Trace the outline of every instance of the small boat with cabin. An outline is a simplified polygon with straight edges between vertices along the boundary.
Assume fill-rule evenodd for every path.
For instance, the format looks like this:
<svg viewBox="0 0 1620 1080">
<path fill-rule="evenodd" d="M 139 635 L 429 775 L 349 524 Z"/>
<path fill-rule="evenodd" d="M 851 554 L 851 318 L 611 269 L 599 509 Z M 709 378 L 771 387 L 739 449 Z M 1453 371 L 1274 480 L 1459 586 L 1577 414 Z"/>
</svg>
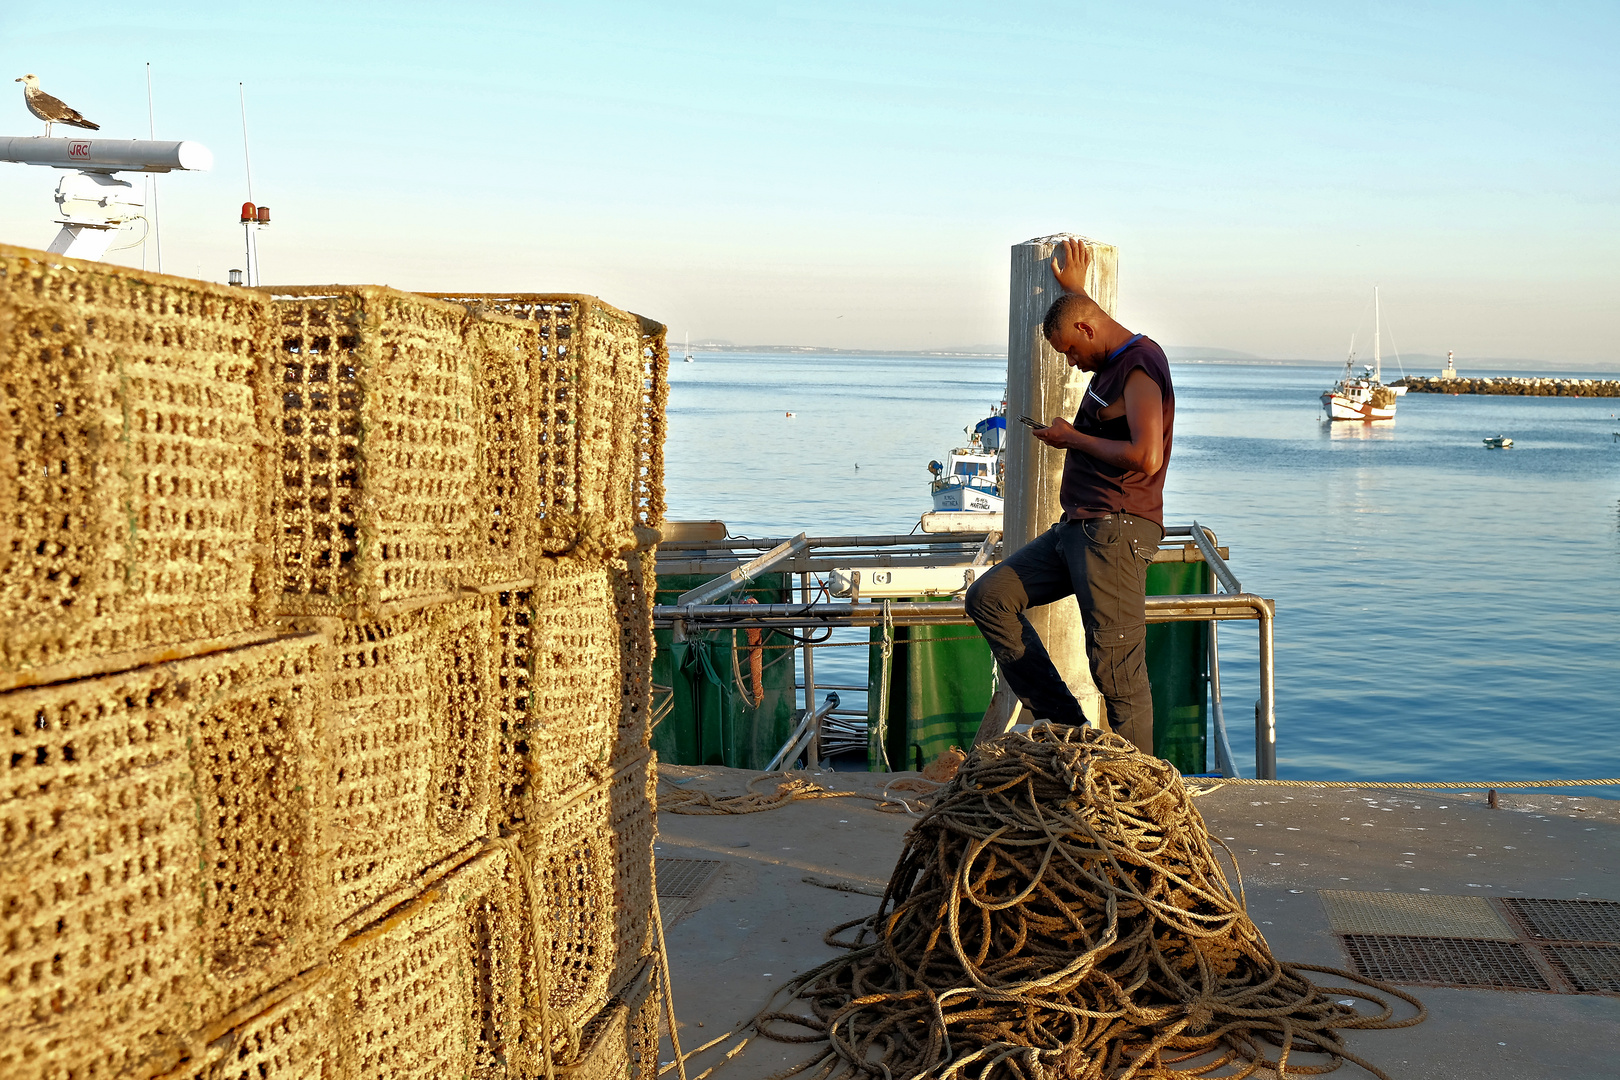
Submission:
<svg viewBox="0 0 1620 1080">
<path fill-rule="evenodd" d="M 1003 509 L 1004 499 L 1002 454 L 1006 438 L 1005 403 L 1004 399 L 992 414 L 965 431 L 970 437 L 970 445 L 953 449 L 947 456 L 945 463 L 931 461 L 928 468 L 934 477 L 930 487 L 934 511 L 1000 513 Z"/>
<path fill-rule="evenodd" d="M 1392 421 L 1395 417 L 1397 398 L 1405 388 L 1394 388 L 1381 383 L 1381 340 L 1378 297 L 1375 287 L 1374 310 L 1375 319 L 1374 358 L 1372 365 L 1364 365 L 1361 374 L 1354 373 L 1356 355 L 1353 338 L 1343 377 L 1332 387 L 1322 393 L 1321 399 L 1329 421 Z"/>
</svg>

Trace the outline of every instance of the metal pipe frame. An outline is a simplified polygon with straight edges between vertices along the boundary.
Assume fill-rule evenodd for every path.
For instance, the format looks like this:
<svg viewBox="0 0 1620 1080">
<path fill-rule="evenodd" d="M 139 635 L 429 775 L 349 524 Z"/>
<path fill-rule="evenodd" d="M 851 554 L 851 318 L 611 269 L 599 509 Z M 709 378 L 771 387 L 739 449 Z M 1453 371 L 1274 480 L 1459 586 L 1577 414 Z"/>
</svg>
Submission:
<svg viewBox="0 0 1620 1080">
<path fill-rule="evenodd" d="M 864 536 L 835 536 L 807 537 L 809 547 L 869 548 L 873 547 L 958 545 L 977 546 L 990 534 L 986 532 L 937 534 L 899 534 Z M 769 550 L 793 538 L 781 537 L 777 538 L 730 538 L 714 541 L 676 541 L 659 543 L 659 551 L 703 551 L 727 549 L 736 550 Z"/>
<path fill-rule="evenodd" d="M 1242 593 L 1242 587 L 1219 552 L 1214 534 L 1194 521 L 1188 531 L 1201 554 L 1226 592 L 1232 594 Z"/>
<path fill-rule="evenodd" d="M 861 627 L 882 625 L 882 604 L 814 603 L 808 576 L 857 564 L 874 567 L 937 562 L 944 557 L 986 562 L 1000 534 L 990 531 L 967 533 L 758 538 L 668 542 L 660 545 L 660 573 L 717 573 L 725 576 L 680 598 L 705 601 L 765 568 L 799 575 L 802 603 L 747 605 L 698 603 L 655 606 L 654 625 L 673 629 L 676 640 L 685 640 L 687 629 Z M 1213 531 L 1195 521 L 1189 526 L 1167 526 L 1163 536 L 1191 542 L 1159 550 L 1156 561 L 1203 561 L 1209 565 L 1224 594 L 1146 597 L 1148 623 L 1207 622 L 1211 625 L 1208 650 L 1218 769 L 1228 775 L 1237 774 L 1225 728 L 1219 680 L 1216 628 L 1220 621 L 1258 621 L 1261 695 L 1255 706 L 1257 778 L 1275 779 L 1274 601 L 1243 592 Z M 960 599 L 939 603 L 890 603 L 892 626 L 970 625 Z M 804 643 L 802 690 L 811 719 L 810 760 L 819 759 L 819 721 L 813 708 L 815 687 L 811 643 Z M 765 551 L 765 555 L 747 561 L 738 552 Z"/>
<path fill-rule="evenodd" d="M 804 699 L 804 706 L 811 714 L 811 730 L 806 756 L 807 768 L 816 769 L 820 767 L 821 716 L 815 712 L 814 701 L 816 690 L 812 644 L 804 643 L 802 650 L 802 660 Z M 801 601 L 808 604 L 813 600 L 813 588 L 808 575 L 800 575 Z"/>
<path fill-rule="evenodd" d="M 693 629 L 844 626 L 867 627 L 883 625 L 883 605 L 876 603 L 827 602 L 817 603 L 658 605 L 653 608 L 654 625 L 663 629 L 680 620 Z M 1251 593 L 1150 596 L 1145 599 L 1148 623 L 1224 620 L 1266 620 L 1274 617 L 1274 601 Z M 888 606 L 893 626 L 970 625 L 962 599 L 953 599 L 936 603 L 891 602 Z"/>
<path fill-rule="evenodd" d="M 802 719 L 791 735 L 766 767 L 765 772 L 776 771 L 779 766 L 791 764 L 809 745 L 815 736 L 819 722 L 841 702 L 838 693 L 828 693 L 826 700 L 818 709 L 804 709 Z"/>
<path fill-rule="evenodd" d="M 972 565 L 979 549 L 976 545 L 964 545 L 957 549 L 943 548 L 927 551 L 884 550 L 864 552 L 801 552 L 772 567 L 773 571 L 797 574 L 820 574 L 839 569 L 887 568 L 905 566 L 935 566 L 945 562 L 954 565 Z M 740 557 L 717 554 L 687 558 L 671 557 L 661 553 L 657 563 L 660 574 L 724 574 L 741 565 Z M 1190 545 L 1160 548 L 1154 562 L 1202 562 L 1202 556 Z"/>
<path fill-rule="evenodd" d="M 1208 658 L 1212 716 L 1215 735 L 1217 768 L 1225 776 L 1238 777 L 1226 727 L 1220 683 L 1218 641 L 1218 622 L 1210 621 L 1208 629 Z M 1195 521 L 1188 527 L 1177 527 L 1178 534 L 1185 530 L 1197 547 L 1204 560 L 1210 567 L 1219 584 L 1229 595 L 1242 593 L 1241 585 L 1222 557 L 1214 533 Z M 1262 702 L 1269 700 L 1269 695 L 1263 692 L 1262 701 L 1256 703 L 1257 738 L 1256 749 L 1257 776 L 1275 779 L 1275 736 L 1274 709 L 1267 711 L 1270 718 L 1261 732 Z M 1261 628 L 1262 650 L 1267 651 L 1268 625 Z M 1267 665 L 1262 662 L 1262 681 L 1264 690 Z M 1261 735 L 1267 737 L 1266 750 L 1262 750 Z"/>
<path fill-rule="evenodd" d="M 1210 622 L 1208 629 L 1208 659 L 1211 708 L 1215 738 L 1215 753 L 1217 769 L 1224 777 L 1239 778 L 1226 729 L 1220 680 L 1218 637 L 1218 622 Z"/>
<path fill-rule="evenodd" d="M 1001 534 L 990 532 L 982 534 L 942 534 L 928 537 L 896 536 L 865 538 L 831 537 L 808 538 L 794 553 L 772 564 L 771 570 L 801 575 L 826 573 L 836 569 L 894 567 L 916 565 L 986 565 L 994 560 Z M 748 565 L 746 551 L 763 547 L 771 541 L 734 539 L 726 542 L 688 541 L 660 545 L 657 563 L 659 574 L 728 575 Z M 1166 535 L 1182 542 L 1159 547 L 1154 562 L 1206 561 L 1190 527 L 1169 528 Z M 1200 531 L 1223 566 L 1227 551 L 1219 547 L 1207 527 Z"/>
<path fill-rule="evenodd" d="M 677 599 L 677 606 L 703 604 L 745 585 L 756 576 L 790 558 L 807 547 L 808 543 L 807 537 L 802 533 L 777 545 L 767 552 L 733 569 L 716 579 L 696 588 L 683 593 Z"/>
<path fill-rule="evenodd" d="M 1276 729 L 1274 675 L 1274 610 L 1272 615 L 1260 620 L 1259 629 L 1260 673 L 1260 698 L 1256 703 L 1256 778 L 1264 780 L 1276 780 Z"/>
<path fill-rule="evenodd" d="M 1146 597 L 1146 614 L 1148 623 L 1243 621 L 1259 622 L 1260 699 L 1256 702 L 1256 778 L 1275 779 L 1276 764 L 1275 749 L 1276 737 L 1274 667 L 1275 601 L 1247 592 Z M 754 604 L 658 605 L 653 608 L 654 625 L 662 629 L 679 624 L 690 631 L 741 628 L 869 627 L 883 625 L 884 605 L 875 603 L 793 603 L 789 604 Z M 892 626 L 971 625 L 960 599 L 936 603 L 888 603 Z"/>
</svg>

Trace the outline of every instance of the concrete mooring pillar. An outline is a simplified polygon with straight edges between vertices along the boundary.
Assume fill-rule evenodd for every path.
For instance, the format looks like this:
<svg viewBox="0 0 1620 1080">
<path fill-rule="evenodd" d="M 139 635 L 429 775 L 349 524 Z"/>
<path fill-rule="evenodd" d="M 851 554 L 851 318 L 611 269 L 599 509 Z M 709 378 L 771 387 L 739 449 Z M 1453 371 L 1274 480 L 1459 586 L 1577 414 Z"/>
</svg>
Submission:
<svg viewBox="0 0 1620 1080">
<path fill-rule="evenodd" d="M 1090 376 L 1073 368 L 1046 341 L 1041 330 L 1047 309 L 1062 292 L 1051 273 L 1052 254 L 1066 238 L 1082 239 L 1090 255 L 1085 290 L 1109 316 L 1114 314 L 1117 300 L 1117 248 L 1066 232 L 1031 240 L 1012 246 L 1007 379 L 1008 442 L 1005 457 L 1004 552 L 1009 553 L 1041 534 L 1060 518 L 1059 489 L 1065 452 L 1042 445 L 1017 418 L 1024 413 L 1045 423 L 1057 415 L 1072 421 Z M 1104 713 L 1102 700 L 1091 679 L 1085 651 L 1084 629 L 1077 604 L 1070 599 L 1026 612 L 1089 720 L 1100 720 Z"/>
</svg>

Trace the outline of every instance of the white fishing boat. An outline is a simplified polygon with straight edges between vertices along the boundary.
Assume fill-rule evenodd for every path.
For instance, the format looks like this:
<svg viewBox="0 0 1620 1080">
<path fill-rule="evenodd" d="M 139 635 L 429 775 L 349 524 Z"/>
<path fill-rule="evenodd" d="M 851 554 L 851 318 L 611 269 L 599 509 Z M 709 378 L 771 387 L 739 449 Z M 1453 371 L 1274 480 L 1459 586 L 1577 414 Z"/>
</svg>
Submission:
<svg viewBox="0 0 1620 1080">
<path fill-rule="evenodd" d="M 1513 438 L 1503 435 L 1495 435 L 1497 436 L 1487 437 L 1483 440 L 1485 447 L 1496 449 L 1504 449 L 1513 447 Z"/>
<path fill-rule="evenodd" d="M 1405 388 L 1395 388 L 1383 384 L 1381 366 L 1381 331 L 1378 294 L 1375 286 L 1375 315 L 1374 360 L 1371 365 L 1364 365 L 1360 375 L 1354 371 L 1356 357 L 1353 338 L 1343 377 L 1332 387 L 1322 393 L 1321 399 L 1329 421 L 1386 421 L 1395 419 L 1397 399 Z"/>
<path fill-rule="evenodd" d="M 1000 513 L 1004 507 L 1002 457 L 1006 436 L 1005 404 L 1004 400 L 990 415 L 964 432 L 971 438 L 968 446 L 955 448 L 948 454 L 945 462 L 931 461 L 928 468 L 934 477 L 930 487 L 934 511 Z"/>
</svg>

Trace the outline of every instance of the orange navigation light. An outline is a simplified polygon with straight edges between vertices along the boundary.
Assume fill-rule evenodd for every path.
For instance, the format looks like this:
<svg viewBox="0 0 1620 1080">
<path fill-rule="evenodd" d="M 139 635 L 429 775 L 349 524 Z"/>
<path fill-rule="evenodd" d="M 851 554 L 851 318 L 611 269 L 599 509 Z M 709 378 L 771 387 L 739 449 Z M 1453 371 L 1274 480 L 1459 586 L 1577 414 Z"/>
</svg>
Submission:
<svg viewBox="0 0 1620 1080">
<path fill-rule="evenodd" d="M 270 220 L 270 211 L 268 207 L 260 205 L 256 210 L 258 224 L 268 224 Z"/>
<path fill-rule="evenodd" d="M 244 202 L 241 211 L 241 223 L 255 222 L 257 213 L 255 205 L 251 202 Z"/>
</svg>

